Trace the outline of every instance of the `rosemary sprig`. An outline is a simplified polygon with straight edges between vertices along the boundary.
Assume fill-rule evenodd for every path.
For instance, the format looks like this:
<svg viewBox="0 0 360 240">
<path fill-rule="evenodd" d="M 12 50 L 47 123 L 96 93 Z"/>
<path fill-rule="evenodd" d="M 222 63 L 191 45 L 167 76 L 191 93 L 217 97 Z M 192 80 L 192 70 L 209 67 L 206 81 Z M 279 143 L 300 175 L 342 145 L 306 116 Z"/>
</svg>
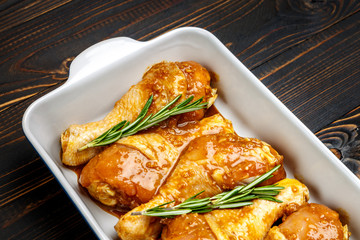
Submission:
<svg viewBox="0 0 360 240">
<path fill-rule="evenodd" d="M 201 109 L 206 108 L 208 104 L 207 102 L 203 102 L 203 97 L 191 103 L 194 97 L 191 96 L 171 109 L 169 109 L 174 103 L 180 99 L 182 95 L 180 93 L 175 99 L 170 102 L 158 112 L 154 114 L 150 114 L 145 118 L 147 114 L 151 104 L 153 100 L 153 95 L 151 95 L 138 116 L 135 121 L 131 123 L 125 120 L 117 124 L 105 132 L 95 139 L 91 141 L 85 145 L 79 148 L 78 151 L 81 151 L 91 147 L 102 146 L 110 144 L 117 141 L 121 138 L 129 136 L 158 124 L 163 121 L 172 116 Z"/>
<path fill-rule="evenodd" d="M 215 209 L 222 209 L 237 208 L 253 204 L 252 200 L 257 199 L 263 199 L 280 203 L 283 202 L 275 198 L 284 187 L 280 186 L 276 184 L 258 187 L 254 187 L 264 181 L 272 177 L 274 172 L 282 166 L 278 165 L 271 170 L 257 178 L 250 183 L 244 186 L 239 186 L 230 191 L 221 193 L 214 196 L 201 199 L 195 198 L 205 191 L 202 191 L 187 199 L 183 202 L 172 207 L 163 207 L 165 206 L 174 202 L 175 201 L 168 202 L 146 210 L 137 212 L 132 212 L 131 215 L 142 215 L 168 218 L 172 218 L 175 216 L 190 213 L 204 213 L 209 212 Z"/>
</svg>

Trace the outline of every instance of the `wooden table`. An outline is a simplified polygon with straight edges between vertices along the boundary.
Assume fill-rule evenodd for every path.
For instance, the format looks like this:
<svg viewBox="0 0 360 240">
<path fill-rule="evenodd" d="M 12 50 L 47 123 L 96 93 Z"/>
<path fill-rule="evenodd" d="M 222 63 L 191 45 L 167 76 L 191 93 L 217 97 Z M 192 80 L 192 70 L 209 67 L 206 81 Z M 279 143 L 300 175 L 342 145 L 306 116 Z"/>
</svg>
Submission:
<svg viewBox="0 0 360 240">
<path fill-rule="evenodd" d="M 170 30 L 184 26 L 194 26 L 206 29 L 215 35 L 313 132 L 335 153 L 344 164 L 360 177 L 360 19 L 360 0 L 257 0 L 229 1 L 220 0 L 204 1 L 165 0 L 157 1 L 115 1 L 27 0 L 19 1 L 0 1 L 0 134 L 0 224 L 0 239 L 97 239 L 94 234 L 23 134 L 21 123 L 24 111 L 33 101 L 59 87 L 67 80 L 70 63 L 81 51 L 102 40 L 114 37 L 125 36 L 144 41 L 151 39 Z"/>
</svg>

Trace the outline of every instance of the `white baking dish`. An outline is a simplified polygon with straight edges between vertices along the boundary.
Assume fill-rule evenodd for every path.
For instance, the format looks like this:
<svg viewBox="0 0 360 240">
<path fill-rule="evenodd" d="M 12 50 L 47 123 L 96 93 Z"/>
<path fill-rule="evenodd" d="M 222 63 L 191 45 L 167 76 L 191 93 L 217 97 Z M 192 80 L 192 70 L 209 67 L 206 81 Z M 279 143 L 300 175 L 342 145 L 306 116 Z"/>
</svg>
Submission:
<svg viewBox="0 0 360 240">
<path fill-rule="evenodd" d="M 196 28 L 180 28 L 147 42 L 140 42 L 127 38 L 115 38 L 98 43 L 82 53 L 71 63 L 69 79 L 64 85 L 36 101 L 26 111 L 23 120 L 23 127 L 25 134 L 83 215 L 99 238 L 104 239 L 116 239 L 116 233 L 113 227 L 118 220 L 101 209 L 79 189 L 76 174 L 62 165 L 59 156 L 60 149 L 59 136 L 71 124 L 79 124 L 101 119 L 111 110 L 114 104 L 131 86 L 139 81 L 146 68 L 157 62 L 165 60 L 174 61 L 193 60 L 200 63 L 210 70 L 218 74 L 220 81 L 216 84 L 220 94 L 215 104 L 221 113 L 233 122 L 238 135 L 256 137 L 269 143 L 285 156 L 285 164 L 289 177 L 295 176 L 309 187 L 311 194 L 311 202 L 320 202 L 338 211 L 347 219 L 353 239 L 360 239 L 360 182 L 312 133 L 215 37 L 207 31 Z"/>
</svg>

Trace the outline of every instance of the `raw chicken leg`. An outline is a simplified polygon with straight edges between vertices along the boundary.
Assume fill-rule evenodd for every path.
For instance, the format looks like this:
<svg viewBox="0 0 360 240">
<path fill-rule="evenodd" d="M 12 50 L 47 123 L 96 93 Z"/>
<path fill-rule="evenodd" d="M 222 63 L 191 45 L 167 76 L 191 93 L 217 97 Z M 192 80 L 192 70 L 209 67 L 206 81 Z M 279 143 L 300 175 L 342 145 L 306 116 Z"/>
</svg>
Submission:
<svg viewBox="0 0 360 240">
<path fill-rule="evenodd" d="M 256 177 L 265 173 L 277 165 L 282 164 L 283 157 L 276 152 L 271 146 L 259 140 L 239 137 L 235 134 L 216 134 L 210 135 L 202 136 L 193 140 L 182 155 L 172 174 L 160 189 L 158 194 L 150 201 L 137 207 L 121 217 L 115 228 L 122 240 L 143 239 L 156 239 L 159 235 L 161 231 L 162 225 L 159 218 L 146 216 L 133 216 L 130 212 L 137 211 L 141 211 L 175 199 L 175 204 L 183 201 L 201 191 L 206 190 L 200 197 L 205 197 L 212 196 L 221 192 L 249 182 Z M 274 177 L 263 183 L 265 184 L 272 183 L 285 177 L 285 172 L 282 167 L 274 173 Z"/>
<path fill-rule="evenodd" d="M 200 235 L 202 239 L 212 239 L 233 240 L 237 239 L 246 240 L 262 240 L 276 220 L 285 214 L 292 212 L 307 202 L 309 196 L 309 192 L 305 185 L 294 179 L 284 179 L 278 182 L 278 186 L 286 187 L 275 197 L 283 202 L 281 203 L 258 199 L 253 201 L 253 205 L 248 206 L 236 209 L 229 209 L 217 210 L 204 214 L 189 214 L 180 216 L 173 219 L 168 219 L 164 221 L 166 225 L 163 230 L 161 239 L 166 240 L 198 240 Z"/>
<path fill-rule="evenodd" d="M 162 62 L 152 66 L 144 75 L 142 81 L 131 87 L 129 91 L 116 103 L 112 111 L 102 120 L 81 125 L 71 125 L 61 136 L 62 158 L 63 163 L 70 166 L 77 166 L 85 163 L 105 148 L 99 147 L 89 148 L 82 151 L 78 151 L 79 148 L 97 137 L 107 130 L 123 120 L 134 121 L 139 114 L 148 99 L 153 93 L 154 99 L 150 108 L 148 114 L 157 112 L 177 96 L 183 94 L 179 102 L 184 100 L 190 96 L 194 96 L 194 101 L 204 96 L 204 101 L 212 104 L 216 97 L 215 90 L 210 87 L 210 76 L 207 70 L 197 63 L 193 62 Z M 193 120 L 199 120 L 203 117 L 205 109 L 183 114 L 184 121 Z"/>
<path fill-rule="evenodd" d="M 203 119 L 199 122 L 195 121 L 189 123 L 184 126 L 178 126 L 175 121 L 170 121 L 167 127 L 160 127 L 144 133 L 131 136 L 121 139 L 115 144 L 106 149 L 89 161 L 82 171 L 79 181 L 82 186 L 87 188 L 90 194 L 96 199 L 108 206 L 126 206 L 132 208 L 149 201 L 154 195 L 156 191 L 161 185 L 168 173 L 173 167 L 181 152 L 191 140 L 197 137 L 208 134 L 229 133 L 234 133 L 231 122 L 225 119 L 219 114 L 214 115 Z"/>
<path fill-rule="evenodd" d="M 347 225 L 343 226 L 339 219 L 339 214 L 326 206 L 314 203 L 311 203 L 304 206 L 286 218 L 284 222 L 278 226 L 274 226 L 269 232 L 265 240 L 285 240 L 289 239 L 308 240 L 345 240 L 349 239 L 349 231 L 348 233 Z"/>
</svg>

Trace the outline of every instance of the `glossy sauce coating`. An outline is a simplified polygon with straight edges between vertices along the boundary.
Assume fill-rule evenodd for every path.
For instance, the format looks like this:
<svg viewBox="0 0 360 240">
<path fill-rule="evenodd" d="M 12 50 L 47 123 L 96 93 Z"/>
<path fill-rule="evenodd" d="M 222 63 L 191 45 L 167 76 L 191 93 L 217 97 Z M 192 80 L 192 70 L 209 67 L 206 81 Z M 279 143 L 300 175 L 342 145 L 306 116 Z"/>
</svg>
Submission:
<svg viewBox="0 0 360 240">
<path fill-rule="evenodd" d="M 145 216 L 131 216 L 132 211 L 140 211 L 174 200 L 175 204 L 183 201 L 201 191 L 205 190 L 200 197 L 209 197 L 239 185 L 245 184 L 279 164 L 282 164 L 283 157 L 280 155 L 267 144 L 257 139 L 243 138 L 233 133 L 229 134 L 217 134 L 200 136 L 191 141 L 180 157 L 178 163 L 166 182 L 159 190 L 158 194 L 147 203 L 143 204 L 121 217 L 115 228 L 121 239 L 127 240 L 138 239 L 152 239 L 160 233 L 161 225 L 158 219 Z M 277 177 L 273 179 L 268 179 L 274 182 L 278 178 L 285 178 L 285 173 L 282 168 L 275 173 Z"/>
<path fill-rule="evenodd" d="M 238 239 L 245 240 L 262 240 L 274 222 L 286 212 L 290 211 L 295 206 L 299 207 L 307 202 L 308 198 L 308 189 L 298 181 L 293 179 L 284 179 L 276 183 L 285 188 L 276 198 L 283 202 L 279 203 L 258 199 L 253 201 L 253 205 L 240 208 L 230 209 L 215 210 L 211 212 L 199 215 L 197 214 L 190 214 L 179 216 L 174 219 L 168 219 L 164 221 L 165 225 L 162 234 L 162 240 L 170 240 L 174 239 L 179 240 L 216 239 L 225 239 L 234 240 Z M 182 221 L 186 224 L 181 224 Z"/>
<path fill-rule="evenodd" d="M 339 219 L 339 214 L 326 206 L 314 203 L 310 203 L 301 208 L 296 212 L 287 217 L 283 223 L 278 226 L 278 230 L 289 240 L 293 240 L 297 239 L 302 240 L 340 240 L 347 239 L 347 229 L 345 229 Z"/>
<path fill-rule="evenodd" d="M 254 138 L 244 138 L 234 134 L 229 134 L 225 135 L 221 135 L 205 136 L 194 140 L 187 150 L 184 157 L 185 158 L 189 157 L 193 159 L 206 159 L 207 161 L 203 165 L 206 171 L 216 183 L 218 185 L 225 190 L 232 189 L 237 186 L 248 183 L 256 177 L 265 173 L 278 164 L 282 163 L 283 157 L 276 152 L 271 146 L 264 142 Z M 285 177 L 285 172 L 283 168 L 281 168 L 274 173 L 274 177 L 266 183 L 272 183 Z"/>
<path fill-rule="evenodd" d="M 153 194 L 155 185 L 159 183 L 158 175 L 163 175 L 165 171 L 169 168 L 169 163 L 165 161 L 160 161 L 156 162 L 150 159 L 149 159 L 137 150 L 118 144 L 114 144 L 105 151 L 96 156 L 84 169 L 80 179 L 82 186 L 87 187 L 91 186 L 91 183 L 100 179 L 105 183 L 109 184 L 114 189 L 120 189 L 123 191 L 115 191 L 111 194 L 122 194 L 121 198 L 125 198 L 128 196 L 129 201 L 144 201 L 151 198 Z M 97 194 L 97 196 L 104 204 L 104 198 L 102 198 L 101 194 Z M 141 181 L 141 185 L 135 184 Z M 114 204 L 108 203 L 105 205 L 112 205 Z M 131 197 L 137 198 L 132 200 Z M 106 196 L 110 192 L 106 192 Z M 86 175 L 90 177 L 84 177 Z M 110 189 L 106 191 L 111 191 Z"/>
<path fill-rule="evenodd" d="M 171 240 L 191 240 L 195 239 L 208 240 L 218 240 L 214 234 L 205 218 L 204 214 L 200 214 L 194 213 L 196 214 L 187 214 L 179 216 L 173 219 L 166 219 L 162 221 L 166 226 L 162 232 L 162 239 Z"/>
<path fill-rule="evenodd" d="M 87 188 L 90 194 L 96 199 L 108 206 L 127 206 L 132 208 L 151 199 L 159 188 L 174 165 L 184 147 L 193 139 L 203 135 L 220 133 L 233 132 L 232 124 L 217 114 L 210 117 L 205 118 L 199 122 L 195 121 L 178 126 L 175 121 L 170 121 L 164 126 L 149 130 L 149 131 L 122 139 L 105 150 L 92 159 L 84 168 L 80 176 L 79 182 L 82 186 Z"/>
<path fill-rule="evenodd" d="M 204 96 L 204 101 L 210 103 L 211 106 L 216 97 L 215 91 L 215 89 L 212 89 L 209 84 L 211 79 L 208 71 L 203 67 L 197 63 L 193 61 L 187 61 L 185 62 L 176 62 L 176 64 L 179 68 L 184 74 L 186 79 L 191 79 L 187 81 L 187 86 L 186 97 L 193 96 L 195 100 L 199 99 Z M 204 117 L 205 111 L 203 110 L 199 110 L 183 114 L 182 114 L 179 120 L 179 123 L 193 121 L 194 119 L 199 120 Z"/>
<path fill-rule="evenodd" d="M 216 97 L 214 90 L 210 86 L 210 76 L 207 70 L 199 64 L 195 62 L 183 62 L 179 63 L 173 62 L 160 62 L 150 67 L 145 73 L 141 81 L 130 88 L 128 92 L 119 100 L 115 104 L 113 109 L 109 112 L 105 118 L 99 121 L 83 124 L 74 124 L 64 131 L 60 139 L 61 140 L 62 154 L 61 159 L 64 164 L 70 166 L 77 166 L 85 163 L 102 151 L 104 147 L 99 147 L 89 148 L 82 151 L 78 151 L 79 148 L 99 136 L 104 132 L 116 124 L 124 120 L 130 121 L 134 121 L 151 95 L 155 97 L 149 109 L 148 114 L 157 112 L 176 97 L 181 94 L 182 96 L 179 100 L 179 102 L 192 95 L 197 99 L 204 96 L 204 100 L 208 102 L 213 102 Z M 184 115 L 184 121 L 195 120 L 199 120 L 203 117 L 205 110 L 199 110 L 193 113 Z"/>
<path fill-rule="evenodd" d="M 242 185 L 251 181 L 256 177 L 268 171 L 277 165 L 282 163 L 283 157 L 274 150 L 271 151 L 269 145 L 257 139 L 246 138 L 240 137 L 235 134 L 216 134 L 212 135 L 206 135 L 196 138 L 190 143 L 185 151 L 180 158 L 179 163 L 165 185 L 159 189 L 159 194 L 176 201 L 183 201 L 187 198 L 207 188 L 220 189 L 220 191 L 232 189 L 236 186 Z M 285 177 L 285 172 L 280 168 L 274 175 L 278 175 L 281 179 Z M 202 197 L 215 195 L 218 190 L 206 192 Z M 275 183 L 276 178 L 270 180 Z M 203 179 L 198 177 L 203 175 Z"/>
<path fill-rule="evenodd" d="M 106 149 L 100 148 L 94 148 L 80 152 L 73 149 L 83 141 L 76 136 L 89 137 L 94 137 L 94 131 L 98 133 L 101 129 L 110 124 L 114 124 L 123 119 L 132 121 L 142 107 L 141 103 L 145 103 L 151 94 L 155 97 L 149 109 L 148 114 L 157 112 L 177 95 L 183 94 L 178 103 L 193 95 L 194 100 L 201 98 L 210 103 L 216 98 L 216 94 L 210 86 L 210 76 L 207 70 L 196 62 L 188 61 L 186 62 L 162 62 L 152 65 L 144 75 L 142 81 L 132 87 L 115 105 L 113 110 L 101 121 L 82 125 L 73 125 L 62 135 L 63 159 L 65 164 L 74 165 L 87 160 L 86 158 L 98 153 L 83 170 L 79 181 L 82 186 L 86 187 L 93 197 L 108 206 L 122 205 L 133 207 L 150 200 L 164 180 L 174 164 L 180 153 L 190 140 L 200 135 L 224 132 L 233 132 L 231 123 L 220 116 L 216 118 L 212 117 L 202 120 L 207 110 L 203 109 L 173 117 L 161 123 L 159 127 L 155 127 L 132 136 L 120 140 Z M 69 145 L 73 140 L 72 148 L 68 149 Z"/>
</svg>

